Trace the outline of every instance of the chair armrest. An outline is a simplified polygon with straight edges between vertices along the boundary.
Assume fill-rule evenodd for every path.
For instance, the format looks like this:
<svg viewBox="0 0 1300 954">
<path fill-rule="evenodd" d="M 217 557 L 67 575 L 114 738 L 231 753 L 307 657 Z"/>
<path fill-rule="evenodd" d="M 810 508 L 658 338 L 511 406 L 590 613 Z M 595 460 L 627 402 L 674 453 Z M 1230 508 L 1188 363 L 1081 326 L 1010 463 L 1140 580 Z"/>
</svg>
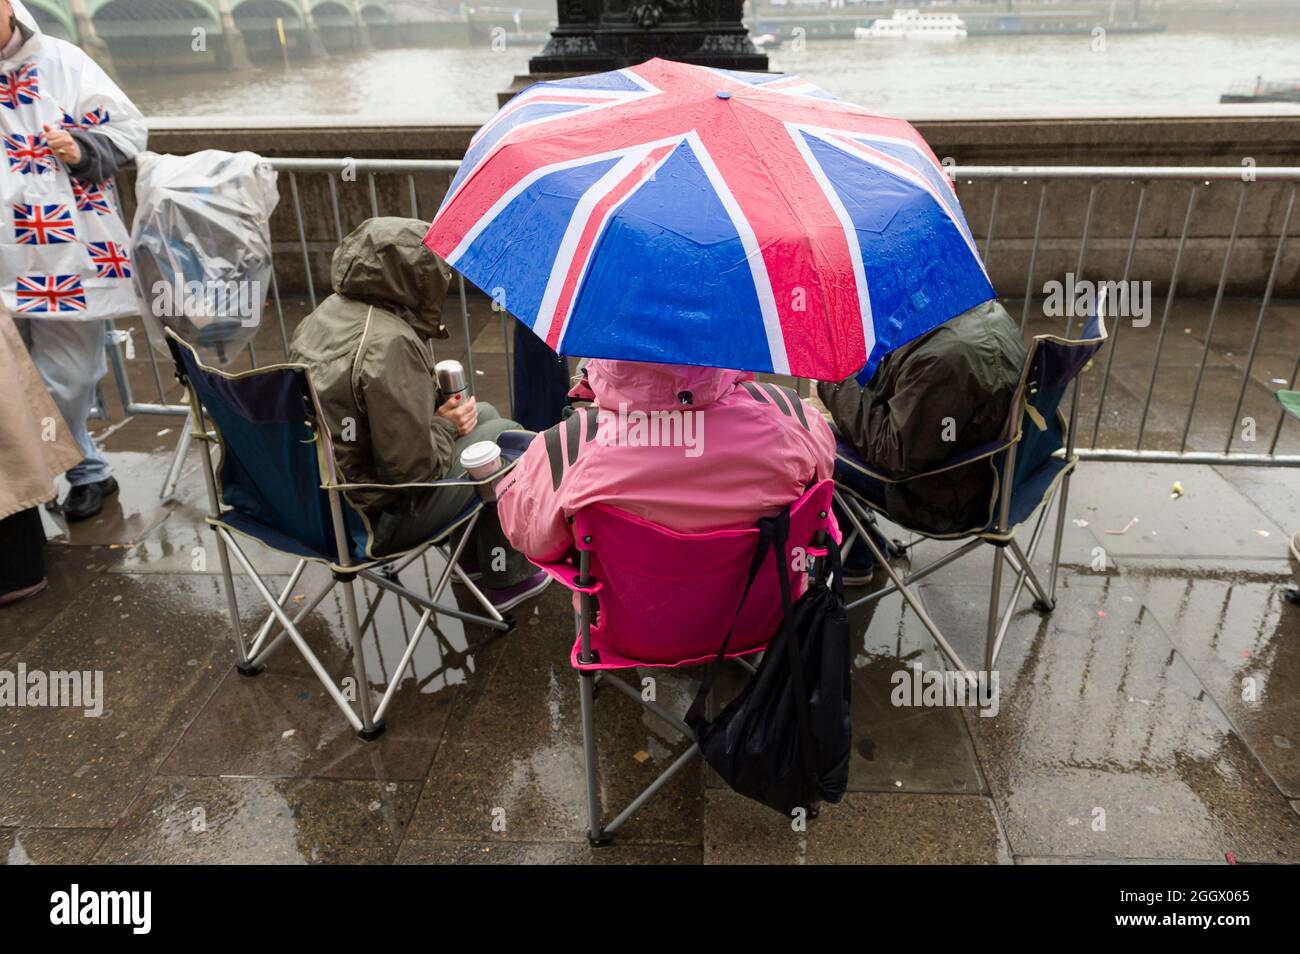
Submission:
<svg viewBox="0 0 1300 954">
<path fill-rule="evenodd" d="M 902 478 L 891 478 L 872 470 L 844 441 L 837 444 L 836 464 L 837 468 L 841 466 L 852 468 L 879 482 L 887 484 L 900 484 L 937 475 L 1004 451 L 1020 440 L 1019 433 L 1013 439 L 1000 439 L 983 444 L 948 459 L 938 466 L 929 470 Z"/>
<path fill-rule="evenodd" d="M 435 489 L 439 487 L 462 486 L 480 486 L 500 479 L 517 465 L 528 444 L 535 435 L 530 431 L 503 431 L 497 441 L 502 450 L 503 467 L 487 478 L 475 479 L 467 475 L 457 478 L 448 478 L 432 481 L 396 483 L 366 483 L 340 482 L 331 484 L 326 480 L 322 482 L 323 489 L 345 491 L 369 490 L 378 491 L 401 489 Z"/>
<path fill-rule="evenodd" d="M 577 581 L 580 574 L 578 568 L 568 561 L 546 562 L 530 559 L 530 562 L 546 573 L 567 589 L 576 593 L 597 594 L 601 588 L 600 582 L 596 581 L 589 585 L 580 585 Z"/>
</svg>

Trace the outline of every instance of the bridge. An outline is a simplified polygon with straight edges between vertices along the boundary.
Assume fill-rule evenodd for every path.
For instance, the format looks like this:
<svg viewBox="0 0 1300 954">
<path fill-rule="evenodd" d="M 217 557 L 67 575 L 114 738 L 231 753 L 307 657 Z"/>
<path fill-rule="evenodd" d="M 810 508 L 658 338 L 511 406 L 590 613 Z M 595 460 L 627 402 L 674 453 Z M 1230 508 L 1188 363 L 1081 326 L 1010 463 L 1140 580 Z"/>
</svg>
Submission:
<svg viewBox="0 0 1300 954">
<path fill-rule="evenodd" d="M 334 52 L 364 49 L 377 42 L 386 45 L 393 37 L 397 21 L 391 0 L 23 0 L 45 33 L 82 45 L 98 59 L 124 69 L 165 69 L 181 66 L 207 66 L 239 69 L 270 58 L 310 59 Z"/>
</svg>

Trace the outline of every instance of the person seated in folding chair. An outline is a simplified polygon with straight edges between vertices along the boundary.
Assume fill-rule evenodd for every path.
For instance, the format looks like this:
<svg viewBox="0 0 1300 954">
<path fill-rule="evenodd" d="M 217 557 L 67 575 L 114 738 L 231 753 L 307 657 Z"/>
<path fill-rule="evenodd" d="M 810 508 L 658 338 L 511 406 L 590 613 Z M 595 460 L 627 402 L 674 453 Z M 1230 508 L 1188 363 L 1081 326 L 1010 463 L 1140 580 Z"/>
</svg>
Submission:
<svg viewBox="0 0 1300 954">
<path fill-rule="evenodd" d="M 367 219 L 342 241 L 332 257 L 331 278 L 334 292 L 294 331 L 289 360 L 307 365 L 331 433 L 340 470 L 349 482 L 399 485 L 461 476 L 460 452 L 471 443 L 495 439 L 504 431 L 522 429 L 488 404 L 457 396 L 438 407 L 432 339 L 448 337 L 440 318 L 449 275 L 445 265 L 421 244 L 428 224 L 410 218 Z M 349 496 L 370 523 L 376 554 L 395 553 L 417 546 L 467 507 L 477 493 L 471 485 L 455 487 L 352 491 Z M 465 559 L 465 570 L 482 575 L 485 594 L 502 613 L 544 590 L 550 579 L 509 546 L 490 506 L 478 520 L 472 541 L 478 565 Z"/>
<path fill-rule="evenodd" d="M 839 383 L 819 383 L 818 393 L 840 431 L 871 469 L 897 482 L 927 472 L 961 454 L 1000 437 L 1028 354 L 1018 327 L 998 301 L 991 300 L 970 309 L 884 357 L 865 388 L 853 376 Z M 957 533 L 982 527 L 989 521 L 996 472 L 989 459 L 980 459 L 919 480 L 885 484 L 866 483 L 854 489 L 870 494 L 883 492 L 882 509 L 908 523 L 938 533 Z M 844 585 L 867 585 L 874 569 L 874 558 L 863 541 L 856 540 L 844 564 Z M 841 527 L 850 525 L 836 505 Z"/>
<path fill-rule="evenodd" d="M 835 438 L 827 422 L 790 388 L 755 381 L 749 372 L 593 358 L 583 366 L 584 378 L 571 393 L 595 401 L 535 438 L 515 468 L 497 487 L 500 521 L 511 543 L 537 561 L 558 560 L 574 547 L 570 518 L 586 506 L 601 502 L 683 534 L 753 527 L 760 518 L 776 515 L 815 482 L 834 475 Z"/>
</svg>

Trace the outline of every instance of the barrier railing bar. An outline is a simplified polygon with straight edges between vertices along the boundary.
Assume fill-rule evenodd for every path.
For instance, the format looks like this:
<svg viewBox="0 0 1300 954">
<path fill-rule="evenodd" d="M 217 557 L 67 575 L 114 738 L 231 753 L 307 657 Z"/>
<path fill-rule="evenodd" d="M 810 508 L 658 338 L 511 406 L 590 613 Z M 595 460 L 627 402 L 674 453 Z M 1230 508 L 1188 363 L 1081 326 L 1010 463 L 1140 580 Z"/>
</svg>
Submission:
<svg viewBox="0 0 1300 954">
<path fill-rule="evenodd" d="M 1285 248 L 1289 226 L 1296 199 L 1297 187 L 1292 187 L 1279 235 L 1279 240 L 1266 284 L 1243 375 L 1242 382 L 1230 422 L 1230 427 L 1224 449 L 1225 454 L 1230 451 L 1239 422 L 1239 416 L 1242 408 L 1262 329 L 1264 317 L 1268 309 Z"/>
<path fill-rule="evenodd" d="M 970 166 L 951 168 L 951 176 L 977 180 L 1022 179 L 1045 180 L 1070 179 L 1144 181 L 1148 180 L 1273 181 L 1300 181 L 1300 167 L 1258 167 L 1254 168 L 1225 166 L 1202 167 L 1198 166 Z"/>
<path fill-rule="evenodd" d="M 1110 329 L 1107 358 L 1100 390 L 1092 437 L 1089 447 L 1096 448 L 1109 380 L 1117 348 L 1117 341 L 1123 322 L 1116 319 Z M 1140 188 L 1121 284 L 1126 288 L 1134 257 L 1147 190 L 1147 185 L 1143 184 Z"/>
<path fill-rule="evenodd" d="M 1140 185 L 1124 267 L 1123 282 L 1128 283 L 1136 258 L 1136 250 L 1151 183 L 1167 181 L 1192 184 L 1163 311 L 1135 443 L 1129 448 L 1097 448 L 1122 321 L 1114 322 L 1096 410 L 1091 447 L 1077 451 L 1081 458 L 1094 460 L 1295 466 L 1300 457 L 1275 454 L 1286 419 L 1280 412 L 1267 455 L 1233 452 L 1233 439 L 1261 341 L 1263 322 L 1277 288 L 1300 180 L 1300 167 L 1263 167 L 1248 170 L 1232 166 L 1208 167 L 967 166 L 948 169 L 951 178 L 993 183 L 989 217 L 982 243 L 986 265 L 991 253 L 1003 182 L 1040 183 L 1021 320 L 1024 331 L 1034 296 L 1035 271 L 1045 242 L 1047 189 L 1052 181 L 1075 181 L 1090 187 L 1075 272 L 1082 276 L 1093 239 L 1099 187 L 1106 181 L 1129 181 Z M 1259 311 L 1226 445 L 1221 453 L 1186 450 L 1208 363 L 1208 353 L 1223 305 L 1232 262 L 1242 238 L 1247 185 L 1253 182 L 1282 182 L 1292 184 L 1275 253 Z M 1190 237 L 1190 225 L 1202 187 L 1212 182 L 1240 182 L 1240 190 L 1189 404 L 1186 408 L 1178 451 L 1144 450 L 1159 365 Z M 307 297 L 313 309 L 318 303 L 298 174 L 324 174 L 327 178 L 335 237 L 340 240 L 345 236 L 337 174 L 347 171 L 366 175 L 370 212 L 379 215 L 378 176 L 404 174 L 411 216 L 420 218 L 419 174 L 454 175 L 461 165 L 455 160 L 267 159 L 272 167 L 288 175 L 299 244 L 304 265 Z M 138 404 L 131 392 L 120 347 L 113 346 L 113 370 L 128 413 L 185 414 L 185 405 L 167 405 L 159 362 L 150 345 L 149 359 L 159 402 Z M 465 278 L 458 273 L 457 285 L 470 381 L 477 377 Z M 273 267 L 270 282 L 282 347 L 288 355 L 289 335 L 276 271 Z M 506 390 L 513 407 L 511 320 L 501 313 Z M 1293 387 L 1300 374 L 1299 352 L 1290 379 Z M 249 360 L 256 366 L 258 355 L 252 341 L 248 346 Z"/>
<path fill-rule="evenodd" d="M 311 306 L 314 311 L 317 306 L 317 300 L 312 272 L 309 249 L 306 237 L 305 228 L 296 174 L 290 171 L 290 180 L 292 199 L 295 211 L 300 243 L 304 261 L 305 275 Z"/>
<path fill-rule="evenodd" d="M 983 253 L 983 258 L 986 271 L 987 269 L 989 260 L 995 220 L 998 206 L 1001 182 L 994 183 L 994 188 L 991 200 L 990 214 Z"/>
<path fill-rule="evenodd" d="M 1084 275 L 1084 268 L 1089 236 L 1094 210 L 1097 187 L 1095 183 L 1090 186 L 1085 218 L 1082 231 L 1079 252 L 1075 272 L 1076 280 L 1082 280 Z M 1064 337 L 1069 338 L 1073 328 L 1074 308 L 1069 308 L 1067 312 L 1067 321 Z"/>
<path fill-rule="evenodd" d="M 333 174 L 326 173 L 326 177 L 329 187 L 333 217 L 335 226 L 336 241 L 342 242 L 344 235 L 341 221 L 340 208 L 338 197 L 337 183 Z"/>
<path fill-rule="evenodd" d="M 1247 195 L 1246 183 L 1240 185 L 1238 201 L 1225 253 L 1215 297 L 1205 333 L 1205 340 L 1180 442 L 1180 451 L 1185 451 L 1208 357 L 1216 321 L 1223 299 L 1232 256 L 1239 231 L 1239 225 Z"/>
<path fill-rule="evenodd" d="M 1174 261 L 1164 309 L 1152 359 L 1152 365 L 1146 394 L 1139 423 L 1135 445 L 1137 450 L 1141 450 L 1158 368 L 1158 364 L 1167 330 L 1168 319 L 1176 296 L 1176 289 L 1190 225 L 1201 185 L 1197 183 L 1191 186 L 1181 234 Z"/>
<path fill-rule="evenodd" d="M 471 393 L 476 392 L 476 374 L 474 366 L 473 351 L 464 276 L 459 272 L 457 272 L 459 299 L 466 349 L 466 363 Z"/>
<path fill-rule="evenodd" d="M 1033 296 L 1034 273 L 1039 245 L 1047 188 L 1045 181 L 1040 188 L 1040 193 L 1030 258 L 1027 273 L 1025 294 L 1020 329 L 1023 334 L 1027 326 L 1027 320 L 1030 306 Z"/>
<path fill-rule="evenodd" d="M 952 179 L 991 180 L 1031 179 L 1036 180 L 1071 179 L 1148 181 L 1153 180 L 1272 181 L 1300 182 L 1300 167 L 1180 166 L 1079 166 L 1067 165 L 1039 166 L 956 166 L 946 170 Z M 460 160 L 415 160 L 316 158 L 268 158 L 267 163 L 280 172 L 340 172 L 347 168 L 362 174 L 456 172 L 460 169 Z"/>
<path fill-rule="evenodd" d="M 289 355 L 289 343 L 277 281 L 275 268 L 273 261 L 271 272 L 271 288 L 283 349 L 283 355 L 286 361 Z"/>
</svg>

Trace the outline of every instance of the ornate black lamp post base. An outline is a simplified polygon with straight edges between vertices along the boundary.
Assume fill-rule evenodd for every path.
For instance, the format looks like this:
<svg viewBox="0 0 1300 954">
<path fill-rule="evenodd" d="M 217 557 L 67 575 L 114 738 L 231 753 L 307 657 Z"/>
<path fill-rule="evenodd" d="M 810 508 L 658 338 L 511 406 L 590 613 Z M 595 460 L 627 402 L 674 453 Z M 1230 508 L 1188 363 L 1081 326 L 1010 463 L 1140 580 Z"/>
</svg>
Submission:
<svg viewBox="0 0 1300 954">
<path fill-rule="evenodd" d="M 767 71 L 769 58 L 755 48 L 741 19 L 743 0 L 558 0 L 558 24 L 542 52 L 530 60 L 528 75 L 516 77 L 511 93 L 537 81 L 561 76 L 608 71 L 634 65 L 656 56 L 684 62 L 727 69 Z"/>
</svg>

